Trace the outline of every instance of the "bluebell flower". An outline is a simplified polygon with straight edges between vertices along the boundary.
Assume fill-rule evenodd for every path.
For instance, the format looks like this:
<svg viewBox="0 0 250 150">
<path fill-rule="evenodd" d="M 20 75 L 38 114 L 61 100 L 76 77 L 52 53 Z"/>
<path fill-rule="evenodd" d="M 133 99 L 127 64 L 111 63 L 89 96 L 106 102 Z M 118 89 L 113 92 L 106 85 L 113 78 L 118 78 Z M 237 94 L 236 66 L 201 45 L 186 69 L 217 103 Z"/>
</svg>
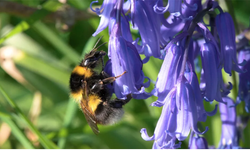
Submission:
<svg viewBox="0 0 250 150">
<path fill-rule="evenodd" d="M 171 25 L 162 25 L 160 29 L 160 31 L 162 35 L 161 43 L 166 44 L 178 33 L 184 28 L 186 22 L 181 19 L 176 17 L 176 16 L 171 15 L 167 18 L 166 22 L 170 24 Z"/>
<path fill-rule="evenodd" d="M 179 111 L 177 115 L 177 121 L 179 121 L 177 124 L 177 131 L 176 129 L 177 134 L 176 136 L 178 140 L 183 140 L 187 137 L 190 130 L 191 129 L 197 134 L 201 134 L 205 133 L 208 129 L 206 126 L 206 130 L 202 132 L 198 131 L 198 129 L 197 125 L 198 121 L 197 108 L 195 102 L 195 96 L 194 91 L 192 87 L 188 82 L 184 76 L 180 76 L 178 80 L 179 80 L 177 84 L 176 103 L 177 108 Z"/>
<path fill-rule="evenodd" d="M 150 2 L 141 0 L 137 0 L 132 4 L 133 6 L 131 11 L 132 21 L 137 27 L 139 31 L 141 37 L 142 43 L 142 47 L 139 51 L 140 54 L 144 54 L 147 58 L 145 60 L 149 60 L 149 57 L 152 56 L 156 58 L 160 58 L 161 57 L 160 48 L 160 22 L 158 15 L 154 12 L 152 7 L 148 4 Z"/>
<path fill-rule="evenodd" d="M 239 73 L 239 86 L 238 97 L 238 101 L 244 101 L 245 103 L 245 109 L 248 113 L 250 109 L 250 49 L 242 49 L 244 50 L 240 50 L 238 56 L 238 61 L 241 62 L 245 60 L 246 62 L 244 66 L 240 67 L 242 69 L 247 71 L 243 73 Z"/>
<path fill-rule="evenodd" d="M 142 71 L 142 66 L 143 64 L 137 51 L 137 50 L 133 44 L 125 40 L 121 35 L 121 29 L 119 23 L 116 23 L 113 27 L 112 32 L 110 36 L 108 54 L 110 61 L 109 65 L 112 69 L 112 76 L 117 76 L 121 75 L 125 70 L 127 72 L 116 80 L 113 84 L 114 88 L 114 92 L 118 98 L 123 99 L 129 94 L 133 94 L 133 97 L 139 99 L 144 98 L 142 99 L 147 98 L 152 95 L 146 93 L 144 90 L 144 87 L 148 87 L 150 85 L 147 83 L 143 83 L 145 78 L 145 77 Z M 107 70 L 111 70 L 108 67 Z"/>
<path fill-rule="evenodd" d="M 186 78 L 188 82 L 191 86 L 195 94 L 195 105 L 197 109 L 197 113 L 198 121 L 201 121 L 205 122 L 207 117 L 208 116 L 212 116 L 216 114 L 217 108 L 217 104 L 215 108 L 212 112 L 206 112 L 203 105 L 203 100 L 204 100 L 201 89 L 200 90 L 198 79 L 196 74 L 194 71 L 194 55 L 195 51 L 193 47 L 193 42 L 191 39 L 190 43 L 192 43 L 189 46 L 188 56 L 186 68 L 184 73 L 185 77 Z"/>
<path fill-rule="evenodd" d="M 197 120 L 200 121 L 205 122 L 207 118 L 207 116 L 212 116 L 216 114 L 217 110 L 217 105 L 216 105 L 214 110 L 210 112 L 206 112 L 204 108 L 203 102 L 204 98 L 202 96 L 201 91 L 199 87 L 199 84 L 197 76 L 195 72 L 190 70 L 191 71 L 185 71 L 185 76 L 190 84 L 195 94 L 195 104 L 197 111 Z"/>
<path fill-rule="evenodd" d="M 201 47 L 205 42 L 205 40 L 203 39 L 197 39 L 199 40 L 194 40 L 193 43 L 193 58 L 195 59 L 199 58 L 197 57 L 201 55 L 200 54 Z"/>
<path fill-rule="evenodd" d="M 158 0 L 157 3 L 161 5 L 156 5 L 154 6 L 154 10 L 158 13 L 165 13 L 167 11 L 171 13 L 171 15 L 173 15 L 177 17 L 180 17 L 182 19 L 187 19 L 182 13 L 182 11 L 183 7 L 187 7 L 188 9 L 192 11 L 196 11 L 198 8 L 198 4 L 200 3 L 201 5 L 201 2 L 197 1 L 191 1 L 192 4 L 190 4 L 190 0 L 188 3 L 186 0 L 170 0 L 168 1 L 168 5 L 165 7 L 162 6 L 162 2 L 158 2 L 162 0 Z M 188 19 L 190 19 L 194 17 L 190 16 L 192 17 Z"/>
<path fill-rule="evenodd" d="M 203 137 L 198 136 L 200 135 L 194 135 L 193 131 L 190 136 L 189 143 L 189 149 L 208 149 L 208 144 L 205 138 Z"/>
<path fill-rule="evenodd" d="M 215 47 L 212 43 L 208 42 L 209 43 L 204 43 L 201 48 L 201 53 L 202 65 L 204 73 L 205 85 L 205 96 L 206 96 L 208 100 L 213 101 L 216 97 L 217 91 L 219 90 L 218 87 L 219 82 L 218 79 L 218 65 L 219 65 L 216 60 L 216 51 Z"/>
<path fill-rule="evenodd" d="M 174 44 L 167 50 L 167 53 L 164 59 L 162 66 L 158 75 L 157 80 L 155 86 L 155 91 L 154 95 L 158 97 L 157 103 L 158 102 L 162 102 L 170 91 L 175 85 L 177 81 L 177 79 L 179 75 L 181 64 L 181 59 L 183 54 L 183 50 L 181 47 Z"/>
<path fill-rule="evenodd" d="M 217 44 L 216 40 L 213 36 L 212 34 L 204 24 L 200 23 L 198 23 L 199 28 L 197 28 L 199 32 L 203 34 L 204 38 L 204 39 L 203 43 L 199 43 L 196 47 L 201 47 L 200 52 L 201 50 L 202 68 L 203 68 L 201 74 L 201 86 L 200 86 L 203 92 L 203 95 L 206 100 L 211 102 L 211 101 L 215 100 L 219 102 L 225 103 L 222 99 L 223 96 L 227 96 L 232 88 L 232 85 L 229 81 L 229 89 L 225 88 L 224 82 L 223 82 L 221 70 L 222 70 L 221 57 L 221 53 Z"/>
<path fill-rule="evenodd" d="M 124 39 L 129 42 L 133 42 L 132 34 L 131 34 L 128 18 L 125 16 L 121 16 L 120 24 L 121 26 L 121 33 Z M 111 15 L 111 16 L 109 24 L 109 34 L 111 35 L 113 27 L 117 20 L 116 19 L 115 11 L 113 11 Z"/>
<path fill-rule="evenodd" d="M 189 148 L 192 149 L 208 149 L 208 144 L 205 138 L 203 137 L 197 136 L 199 137 L 193 137 L 192 143 L 191 144 Z"/>
<path fill-rule="evenodd" d="M 162 111 L 161 115 L 158 121 L 155 129 L 154 134 L 152 137 L 149 137 L 145 128 L 141 129 L 141 135 L 143 139 L 147 141 L 154 140 L 154 143 L 153 148 L 156 149 L 179 148 L 181 143 L 177 144 L 176 143 L 177 140 L 173 133 L 174 133 L 177 128 L 177 124 L 176 120 L 177 116 L 176 101 L 176 88 L 174 88 L 168 95 L 164 105 Z"/>
<path fill-rule="evenodd" d="M 172 12 L 176 12 L 175 13 L 171 13 L 168 18 L 164 20 L 161 17 L 161 21 L 162 25 L 161 28 L 162 40 L 161 42 L 166 45 L 175 35 L 183 30 L 187 30 L 184 28 L 186 28 L 190 25 L 191 21 L 190 19 L 191 19 L 202 9 L 201 2 L 202 1 L 196 0 L 190 0 L 184 1 L 184 4 L 182 4 L 180 0 L 176 0 L 168 1 L 168 5 L 165 7 L 164 8 L 161 0 L 158 0 L 157 4 L 154 7 L 155 11 L 160 14 L 165 12 L 168 8 L 171 9 Z M 182 17 L 176 17 L 180 15 L 180 13 Z M 183 17 L 186 18 L 190 18 L 188 19 L 183 19 Z M 178 9 L 182 8 L 181 10 Z"/>
<path fill-rule="evenodd" d="M 92 4 L 97 3 L 99 2 L 97 1 L 93 1 L 90 6 L 91 10 L 97 13 L 97 15 L 101 16 L 101 19 L 98 27 L 96 31 L 93 35 L 94 36 L 96 36 L 98 34 L 108 26 L 110 17 L 111 15 L 111 13 L 114 9 L 115 3 L 116 5 L 116 0 L 104 0 L 102 5 L 101 8 L 96 8 L 95 10 L 92 8 Z"/>
<path fill-rule="evenodd" d="M 163 107 L 161 115 L 157 123 L 154 134 L 151 138 L 147 134 L 146 129 L 141 129 L 142 138 L 145 140 L 154 140 L 154 148 L 178 148 L 180 143 L 176 144 L 176 139 L 182 141 L 186 139 L 191 129 L 197 134 L 204 134 L 208 130 L 207 126 L 204 132 L 200 132 L 197 127 L 198 119 L 195 95 L 194 91 L 192 87 L 185 77 L 182 74 L 178 79 L 175 87 L 170 91 L 166 97 L 163 102 L 154 103 L 151 105 L 160 106 L 157 104 L 162 103 Z"/>
<path fill-rule="evenodd" d="M 238 148 L 237 137 L 236 117 L 236 111 L 235 107 L 232 107 L 234 104 L 233 100 L 231 98 L 227 97 L 223 97 L 223 100 L 227 102 L 227 105 L 222 103 L 219 104 L 220 114 L 221 114 L 222 128 L 221 138 L 218 149 L 219 148 L 224 148 L 229 149 L 234 148 Z"/>
<path fill-rule="evenodd" d="M 235 30 L 233 20 L 230 14 L 221 12 L 220 14 L 216 16 L 216 26 L 220 41 L 221 56 L 219 57 L 221 58 L 224 65 L 224 71 L 230 75 L 231 75 L 231 71 L 234 70 L 238 72 L 243 72 L 243 70 L 239 68 L 238 63 L 236 56 L 236 49 L 235 34 Z"/>
</svg>

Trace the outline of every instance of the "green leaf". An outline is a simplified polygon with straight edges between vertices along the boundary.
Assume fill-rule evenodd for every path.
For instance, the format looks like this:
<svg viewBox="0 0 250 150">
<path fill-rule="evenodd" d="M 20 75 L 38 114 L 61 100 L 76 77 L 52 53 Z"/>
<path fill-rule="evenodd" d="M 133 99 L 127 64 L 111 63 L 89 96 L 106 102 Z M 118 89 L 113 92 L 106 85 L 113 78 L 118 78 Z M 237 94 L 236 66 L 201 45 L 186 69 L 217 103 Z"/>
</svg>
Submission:
<svg viewBox="0 0 250 150">
<path fill-rule="evenodd" d="M 57 146 L 42 135 L 38 130 L 31 122 L 21 110 L 13 100 L 11 99 L 10 98 L 6 93 L 1 86 L 0 84 L 0 91 L 7 101 L 11 106 L 17 113 L 20 117 L 21 118 L 23 119 L 30 129 L 30 130 L 36 134 L 39 138 L 39 140 L 44 147 L 45 148 L 51 149 L 53 148 L 57 148 Z"/>
<path fill-rule="evenodd" d="M 76 53 L 74 49 L 73 49 L 68 45 L 67 45 L 65 41 L 64 41 L 50 29 L 43 23 L 41 22 L 36 22 L 38 23 L 34 24 L 33 28 L 49 42 L 55 47 L 57 51 L 58 51 L 71 60 L 71 62 L 76 63 L 80 60 L 80 57 L 78 53 Z"/>
<path fill-rule="evenodd" d="M 68 0 L 68 3 L 75 7 L 75 8 L 80 9 L 84 9 L 88 8 L 91 2 L 92 1 L 86 1 L 88 0 L 83 1 L 79 0 Z"/>
<path fill-rule="evenodd" d="M 5 37 L 0 38 L 0 44 L 1 44 L 7 39 L 13 36 L 14 35 L 24 31 L 28 29 L 37 21 L 48 15 L 48 14 L 52 12 L 49 12 L 52 11 L 54 11 L 58 9 L 60 5 L 59 5 L 60 3 L 52 1 L 47 1 L 43 6 L 43 8 L 38 10 L 34 13 L 31 16 L 20 23 L 12 30 L 4 36 Z"/>
<path fill-rule="evenodd" d="M 69 71 L 65 70 L 61 70 L 59 69 L 55 66 L 53 66 L 48 63 L 47 63 L 41 59 L 37 59 L 37 58 L 26 55 L 23 52 L 23 55 L 15 59 L 15 62 L 19 65 L 26 68 L 43 76 L 53 81 L 57 82 L 62 85 L 66 86 L 68 85 L 68 81 L 70 73 Z"/>
</svg>

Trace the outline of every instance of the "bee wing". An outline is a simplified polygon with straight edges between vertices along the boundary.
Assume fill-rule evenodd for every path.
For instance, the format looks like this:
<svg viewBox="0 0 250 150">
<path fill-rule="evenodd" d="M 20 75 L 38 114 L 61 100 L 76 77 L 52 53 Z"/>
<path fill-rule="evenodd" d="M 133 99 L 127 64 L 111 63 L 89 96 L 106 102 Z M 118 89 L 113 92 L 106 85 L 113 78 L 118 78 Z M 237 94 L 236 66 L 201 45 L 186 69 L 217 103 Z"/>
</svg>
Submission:
<svg viewBox="0 0 250 150">
<path fill-rule="evenodd" d="M 93 131 L 96 135 L 99 133 L 99 128 L 98 130 L 96 119 L 92 113 L 87 108 L 81 100 L 80 106 L 81 105 L 82 110 L 89 125 Z"/>
<path fill-rule="evenodd" d="M 92 111 L 87 108 L 89 107 L 85 106 L 89 104 L 86 102 L 90 101 L 88 99 L 88 94 L 87 83 L 85 80 L 84 83 L 83 82 L 85 88 L 84 89 L 83 98 L 80 103 L 81 108 L 87 121 L 93 132 L 97 135 L 99 133 L 99 129 L 98 129 L 96 120 L 95 116 L 94 116 Z"/>
</svg>

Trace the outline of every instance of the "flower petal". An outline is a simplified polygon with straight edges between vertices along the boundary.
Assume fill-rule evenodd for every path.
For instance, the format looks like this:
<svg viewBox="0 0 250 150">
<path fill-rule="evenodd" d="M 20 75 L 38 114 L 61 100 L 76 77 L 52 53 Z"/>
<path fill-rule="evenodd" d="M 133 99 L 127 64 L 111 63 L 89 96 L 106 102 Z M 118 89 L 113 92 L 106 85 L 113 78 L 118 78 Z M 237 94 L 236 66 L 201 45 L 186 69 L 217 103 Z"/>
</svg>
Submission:
<svg viewBox="0 0 250 150">
<path fill-rule="evenodd" d="M 98 34 L 108 26 L 110 15 L 112 11 L 114 8 L 114 6 L 116 2 L 116 0 L 104 0 L 103 2 L 102 9 L 103 7 L 103 12 L 101 14 L 101 19 L 98 27 L 95 33 L 93 33 L 93 36 L 96 36 Z"/>
<path fill-rule="evenodd" d="M 157 96 L 159 101 L 163 100 L 174 86 L 176 84 L 177 78 L 179 74 L 180 69 L 181 55 L 183 54 L 182 50 L 179 46 L 173 45 L 168 51 L 166 55 L 157 79 L 155 86 L 156 91 L 155 96 Z M 176 67 L 177 66 L 179 67 Z"/>
<path fill-rule="evenodd" d="M 154 140 L 155 135 L 154 135 L 150 137 L 149 137 L 145 128 L 142 128 L 140 132 L 141 134 L 141 136 L 145 141 L 149 141 Z"/>
</svg>

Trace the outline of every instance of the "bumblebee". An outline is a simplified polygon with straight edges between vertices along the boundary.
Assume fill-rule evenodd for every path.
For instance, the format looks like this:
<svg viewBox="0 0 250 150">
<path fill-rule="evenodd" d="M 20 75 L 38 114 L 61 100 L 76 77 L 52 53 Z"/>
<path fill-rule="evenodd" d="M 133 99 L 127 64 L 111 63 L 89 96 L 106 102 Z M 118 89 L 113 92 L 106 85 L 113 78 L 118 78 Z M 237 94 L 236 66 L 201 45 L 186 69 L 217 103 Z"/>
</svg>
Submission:
<svg viewBox="0 0 250 150">
<path fill-rule="evenodd" d="M 122 106 L 129 102 L 132 97 L 128 94 L 127 99 L 123 100 L 117 98 L 111 101 L 112 92 L 107 88 L 108 84 L 112 84 L 116 79 L 120 77 L 126 73 L 126 71 L 120 75 L 115 77 L 110 77 L 104 70 L 104 63 L 103 59 L 106 54 L 104 51 L 98 51 L 98 48 L 104 44 L 102 44 L 96 48 L 96 44 L 97 45 L 101 38 L 99 38 L 93 49 L 87 54 L 85 56 L 78 66 L 75 67 L 72 72 L 70 78 L 70 84 L 71 96 L 79 103 L 81 111 L 82 110 L 89 125 L 95 134 L 99 134 L 99 130 L 97 124 L 107 125 L 112 124 L 118 121 L 123 116 L 124 112 Z M 99 73 L 94 70 L 101 61 L 102 63 L 102 71 Z"/>
</svg>

